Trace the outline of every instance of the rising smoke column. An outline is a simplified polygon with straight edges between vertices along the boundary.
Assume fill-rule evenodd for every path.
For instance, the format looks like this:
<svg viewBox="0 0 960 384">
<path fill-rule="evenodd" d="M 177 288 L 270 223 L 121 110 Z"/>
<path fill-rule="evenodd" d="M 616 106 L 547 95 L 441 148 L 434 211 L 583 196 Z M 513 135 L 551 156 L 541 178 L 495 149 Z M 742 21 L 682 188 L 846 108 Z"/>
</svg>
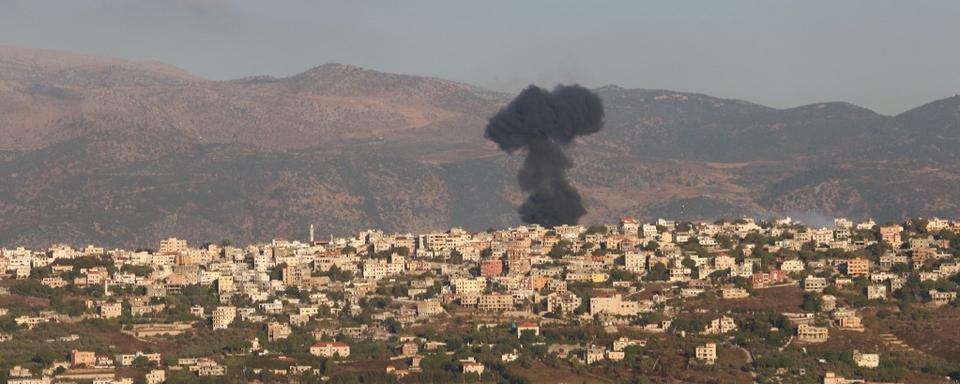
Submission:
<svg viewBox="0 0 960 384">
<path fill-rule="evenodd" d="M 549 227 L 564 224 L 576 224 L 579 218 L 586 214 L 580 195 L 566 178 L 566 171 L 574 165 L 572 159 L 566 155 L 565 150 L 576 137 L 597 132 L 603 127 L 604 110 L 600 98 L 587 89 L 577 85 L 569 86 L 559 85 L 551 92 L 532 85 L 520 93 L 514 100 L 490 119 L 485 131 L 485 137 L 497 143 L 500 149 L 512 154 L 518 150 L 525 150 L 527 156 L 517 176 L 521 189 L 529 196 L 518 210 L 524 223 L 534 223 Z"/>
</svg>

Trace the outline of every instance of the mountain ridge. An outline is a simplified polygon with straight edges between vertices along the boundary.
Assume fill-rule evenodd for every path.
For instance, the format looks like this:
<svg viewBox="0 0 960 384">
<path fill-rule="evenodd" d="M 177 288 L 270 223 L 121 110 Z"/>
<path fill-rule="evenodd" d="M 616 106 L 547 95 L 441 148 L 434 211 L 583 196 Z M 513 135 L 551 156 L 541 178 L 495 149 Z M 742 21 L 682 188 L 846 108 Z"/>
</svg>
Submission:
<svg viewBox="0 0 960 384">
<path fill-rule="evenodd" d="M 457 225 L 475 229 L 518 224 L 514 209 L 523 198 L 513 180 L 521 159 L 503 154 L 481 136 L 487 119 L 512 97 L 444 79 L 379 72 L 333 62 L 280 78 L 261 76 L 215 82 L 170 70 L 171 81 L 158 77 L 168 70 L 121 61 L 83 57 L 63 61 L 63 53 L 25 56 L 61 60 L 52 64 L 37 63 L 29 77 L 7 67 L 24 61 L 5 59 L 0 50 L 0 164 L 0 245 L 35 245 L 61 241 L 115 245 L 148 245 L 165 236 L 181 236 L 197 242 L 225 237 L 237 241 L 267 240 L 274 237 L 303 237 L 308 224 L 317 224 L 318 232 L 343 234 L 365 226 L 394 231 L 438 230 Z M 606 129 L 575 144 L 570 151 L 577 164 L 571 174 L 589 209 L 586 222 L 602 222 L 627 214 L 643 217 L 669 216 L 690 219 L 805 212 L 885 219 L 908 215 L 960 216 L 960 204 L 951 197 L 960 185 L 960 148 L 952 140 L 960 135 L 960 97 L 947 97 L 890 117 L 846 102 L 816 103 L 783 109 L 696 93 L 626 88 L 610 85 L 594 89 L 606 103 Z M 62 69 L 72 62 L 85 70 Z"/>
</svg>

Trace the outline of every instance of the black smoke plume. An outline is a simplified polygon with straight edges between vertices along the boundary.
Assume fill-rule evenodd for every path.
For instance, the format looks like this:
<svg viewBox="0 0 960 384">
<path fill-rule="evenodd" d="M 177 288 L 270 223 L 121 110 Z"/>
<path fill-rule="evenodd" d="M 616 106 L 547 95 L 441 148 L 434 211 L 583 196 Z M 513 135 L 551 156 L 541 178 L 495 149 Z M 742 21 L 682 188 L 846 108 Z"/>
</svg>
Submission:
<svg viewBox="0 0 960 384">
<path fill-rule="evenodd" d="M 586 214 L 580 195 L 566 178 L 566 171 L 574 165 L 572 159 L 566 155 L 565 150 L 577 137 L 597 132 L 603 127 L 604 112 L 600 98 L 587 89 L 577 85 L 569 86 L 559 85 L 551 92 L 532 85 L 520 93 L 514 100 L 490 119 L 485 131 L 485 137 L 497 143 L 501 149 L 511 154 L 519 150 L 525 150 L 526 158 L 517 176 L 521 189 L 528 194 L 527 199 L 518 210 L 524 223 L 534 223 L 549 227 L 564 224 L 576 224 L 579 218 Z"/>
</svg>

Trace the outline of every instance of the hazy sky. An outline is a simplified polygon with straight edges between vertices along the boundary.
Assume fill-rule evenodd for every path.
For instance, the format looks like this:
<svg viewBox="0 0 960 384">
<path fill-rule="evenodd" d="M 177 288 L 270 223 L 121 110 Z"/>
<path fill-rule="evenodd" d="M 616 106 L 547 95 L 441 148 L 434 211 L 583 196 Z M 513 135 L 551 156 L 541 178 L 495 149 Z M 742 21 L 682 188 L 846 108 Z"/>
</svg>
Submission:
<svg viewBox="0 0 960 384">
<path fill-rule="evenodd" d="M 960 92 L 960 1 L 810 1 L 559 1 L 473 1 L 167 0 L 0 0 L 0 44 L 47 48 L 169 63 L 209 79 L 225 79 L 262 74 L 286 76 L 329 61 L 347 63 L 384 71 L 437 76 L 513 93 L 528 82 L 543 85 L 577 82 L 590 86 L 613 84 L 634 88 L 660 88 L 707 93 L 718 97 L 739 98 L 776 107 L 789 107 L 821 101 L 849 101 L 889 115 Z"/>
</svg>

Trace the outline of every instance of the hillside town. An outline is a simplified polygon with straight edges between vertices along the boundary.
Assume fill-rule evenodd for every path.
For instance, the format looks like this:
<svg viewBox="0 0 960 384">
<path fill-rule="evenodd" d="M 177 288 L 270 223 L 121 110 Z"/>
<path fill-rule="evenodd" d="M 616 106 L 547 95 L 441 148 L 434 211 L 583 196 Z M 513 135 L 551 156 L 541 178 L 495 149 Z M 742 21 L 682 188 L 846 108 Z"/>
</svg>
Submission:
<svg viewBox="0 0 960 384">
<path fill-rule="evenodd" d="M 353 236 L 316 239 L 311 227 L 309 239 L 238 245 L 225 241 L 197 245 L 172 237 L 143 249 L 122 249 L 56 244 L 40 250 L 9 246 L 0 250 L 0 379 L 17 384 L 69 382 L 116 383 L 421 383 L 475 382 L 724 383 L 937 383 L 960 379 L 960 311 L 957 298 L 960 279 L 960 222 L 935 218 L 882 223 L 837 218 L 830 226 L 808 226 L 790 219 L 689 222 L 661 219 L 648 223 L 626 216 L 615 225 L 524 226 L 475 232 L 454 228 L 443 232 L 394 234 L 365 229 Z"/>
</svg>

